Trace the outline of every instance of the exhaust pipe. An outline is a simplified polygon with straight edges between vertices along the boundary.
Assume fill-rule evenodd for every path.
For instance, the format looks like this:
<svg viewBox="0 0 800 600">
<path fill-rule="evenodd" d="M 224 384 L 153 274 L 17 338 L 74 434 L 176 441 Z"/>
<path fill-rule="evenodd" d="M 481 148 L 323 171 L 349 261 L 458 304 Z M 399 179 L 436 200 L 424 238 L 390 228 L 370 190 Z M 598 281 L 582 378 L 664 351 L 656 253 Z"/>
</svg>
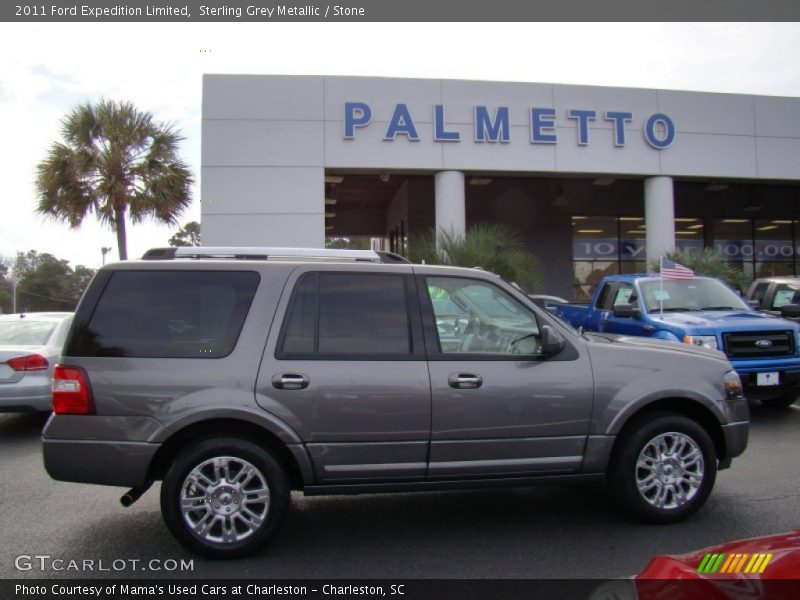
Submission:
<svg viewBox="0 0 800 600">
<path fill-rule="evenodd" d="M 151 487 L 152 483 L 151 481 L 147 481 L 144 485 L 131 489 L 120 498 L 120 501 L 123 507 L 129 507 L 133 504 Z"/>
</svg>

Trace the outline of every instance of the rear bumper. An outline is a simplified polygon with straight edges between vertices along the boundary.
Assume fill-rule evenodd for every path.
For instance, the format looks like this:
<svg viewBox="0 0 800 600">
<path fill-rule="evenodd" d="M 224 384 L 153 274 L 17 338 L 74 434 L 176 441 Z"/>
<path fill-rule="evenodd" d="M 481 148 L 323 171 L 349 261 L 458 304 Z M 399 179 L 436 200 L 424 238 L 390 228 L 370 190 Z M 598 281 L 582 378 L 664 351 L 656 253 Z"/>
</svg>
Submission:
<svg viewBox="0 0 800 600">
<path fill-rule="evenodd" d="M 0 384 L 0 412 L 41 411 L 51 411 L 51 391 L 49 379 L 44 384 L 32 385 L 22 385 L 22 382 L 4 384 Z"/>
<path fill-rule="evenodd" d="M 726 454 L 725 458 L 730 459 L 741 455 L 747 447 L 749 432 L 749 421 L 744 421 L 723 425 L 722 427 L 725 443 Z"/>
<path fill-rule="evenodd" d="M 142 486 L 147 480 L 148 470 L 153 457 L 161 445 L 143 442 L 95 441 L 84 441 L 49 439 L 45 438 L 43 442 L 43 455 L 45 469 L 52 478 L 61 481 L 131 487 Z"/>
</svg>

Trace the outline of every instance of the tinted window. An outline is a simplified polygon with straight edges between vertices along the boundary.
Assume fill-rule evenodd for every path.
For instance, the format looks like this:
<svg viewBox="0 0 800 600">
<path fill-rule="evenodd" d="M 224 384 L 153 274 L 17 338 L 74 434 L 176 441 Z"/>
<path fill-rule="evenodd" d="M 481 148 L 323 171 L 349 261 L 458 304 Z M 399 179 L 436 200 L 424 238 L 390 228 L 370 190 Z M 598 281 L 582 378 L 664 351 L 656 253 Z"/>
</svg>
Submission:
<svg viewBox="0 0 800 600">
<path fill-rule="evenodd" d="M 751 296 L 751 300 L 754 300 L 758 302 L 759 306 L 762 304 L 768 288 L 770 284 L 767 282 L 763 282 L 756 285 Z"/>
<path fill-rule="evenodd" d="M 235 345 L 259 282 L 259 274 L 251 272 L 167 271 L 118 271 L 113 274 L 97 305 L 87 328 L 80 336 L 78 356 L 152 357 L 157 358 L 216 358 L 228 355 Z"/>
<path fill-rule="evenodd" d="M 293 293 L 291 304 L 291 312 L 287 321 L 283 346 L 283 351 L 289 353 L 310 353 L 315 351 L 315 331 L 317 311 L 317 273 L 308 273 L 299 280 Z"/>
<path fill-rule="evenodd" d="M 538 324 L 533 314 L 505 291 L 487 282 L 463 278 L 427 277 L 427 288 L 434 312 L 440 351 L 445 354 L 505 355 L 509 354 L 540 354 L 540 344 Z"/>
<path fill-rule="evenodd" d="M 311 273 L 303 276 L 295 288 L 284 328 L 284 337 L 280 352 L 285 355 L 316 353 L 322 355 L 386 355 L 411 354 L 411 345 L 404 276 L 390 275 L 346 273 Z"/>
<path fill-rule="evenodd" d="M 601 309 L 605 306 L 612 284 L 610 283 L 606 283 L 601 290 L 597 297 L 597 301 L 596 302 L 595 307 Z"/>
</svg>

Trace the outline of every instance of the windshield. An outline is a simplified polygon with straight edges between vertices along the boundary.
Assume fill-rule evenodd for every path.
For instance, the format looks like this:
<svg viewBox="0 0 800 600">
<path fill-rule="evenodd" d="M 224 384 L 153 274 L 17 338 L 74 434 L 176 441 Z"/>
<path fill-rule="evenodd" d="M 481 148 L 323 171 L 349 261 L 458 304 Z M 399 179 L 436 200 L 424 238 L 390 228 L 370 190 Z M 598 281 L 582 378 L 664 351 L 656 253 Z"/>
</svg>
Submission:
<svg viewBox="0 0 800 600">
<path fill-rule="evenodd" d="M 648 312 L 664 311 L 669 312 L 742 310 L 750 310 L 743 301 L 731 290 L 719 281 L 712 279 L 668 280 L 661 281 L 657 279 L 640 281 L 640 288 Z"/>
<path fill-rule="evenodd" d="M 44 321 L 38 321 L 20 320 L 18 321 L 0 321 L 0 345 L 45 345 L 56 325 L 54 322 Z"/>
</svg>

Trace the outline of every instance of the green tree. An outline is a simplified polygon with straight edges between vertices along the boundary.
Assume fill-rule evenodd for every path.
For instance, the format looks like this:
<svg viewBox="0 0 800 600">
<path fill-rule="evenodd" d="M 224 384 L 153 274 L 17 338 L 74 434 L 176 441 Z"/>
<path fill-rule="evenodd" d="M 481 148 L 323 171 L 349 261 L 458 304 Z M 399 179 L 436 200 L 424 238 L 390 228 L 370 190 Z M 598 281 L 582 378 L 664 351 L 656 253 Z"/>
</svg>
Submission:
<svg viewBox="0 0 800 600">
<path fill-rule="evenodd" d="M 12 297 L 13 289 L 10 277 L 10 268 L 12 261 L 0 255 L 0 314 L 11 312 Z"/>
<path fill-rule="evenodd" d="M 17 293 L 17 312 L 52 311 L 73 311 L 95 271 L 79 264 L 74 270 L 69 265 L 68 261 L 59 259 L 48 253 L 41 253 L 31 250 L 26 253 L 18 253 L 14 265 L 14 274 L 18 278 Z"/>
<path fill-rule="evenodd" d="M 723 258 L 716 250 L 709 248 L 701 250 L 690 249 L 686 251 L 666 253 L 667 258 L 693 270 L 695 274 L 717 278 L 726 282 L 731 286 L 745 293 L 749 287 L 751 280 L 741 269 Z M 655 272 L 660 272 L 660 261 L 654 261 L 651 266 Z"/>
<path fill-rule="evenodd" d="M 197 246 L 201 246 L 201 231 L 200 224 L 195 221 L 191 221 L 179 229 L 169 240 L 169 245 L 174 247 Z"/>
<path fill-rule="evenodd" d="M 413 262 L 468 267 L 479 267 L 497 274 L 510 282 L 516 283 L 530 293 L 542 287 L 541 265 L 538 257 L 526 249 L 522 235 L 518 232 L 504 225 L 488 223 L 480 223 L 471 227 L 463 236 L 440 229 L 412 239 L 409 245 L 409 257 Z"/>
<path fill-rule="evenodd" d="M 135 224 L 149 217 L 170 225 L 176 225 L 178 217 L 191 201 L 190 189 L 194 178 L 177 153 L 177 147 L 182 138 L 171 126 L 157 122 L 150 113 L 138 111 L 132 103 L 103 100 L 96 104 L 86 103 L 75 108 L 62 120 L 62 141 L 53 144 L 44 160 L 38 165 L 36 184 L 38 201 L 37 212 L 65 222 L 72 228 L 78 228 L 88 214 L 92 213 L 116 233 L 120 260 L 127 260 L 126 218 Z"/>
</svg>

